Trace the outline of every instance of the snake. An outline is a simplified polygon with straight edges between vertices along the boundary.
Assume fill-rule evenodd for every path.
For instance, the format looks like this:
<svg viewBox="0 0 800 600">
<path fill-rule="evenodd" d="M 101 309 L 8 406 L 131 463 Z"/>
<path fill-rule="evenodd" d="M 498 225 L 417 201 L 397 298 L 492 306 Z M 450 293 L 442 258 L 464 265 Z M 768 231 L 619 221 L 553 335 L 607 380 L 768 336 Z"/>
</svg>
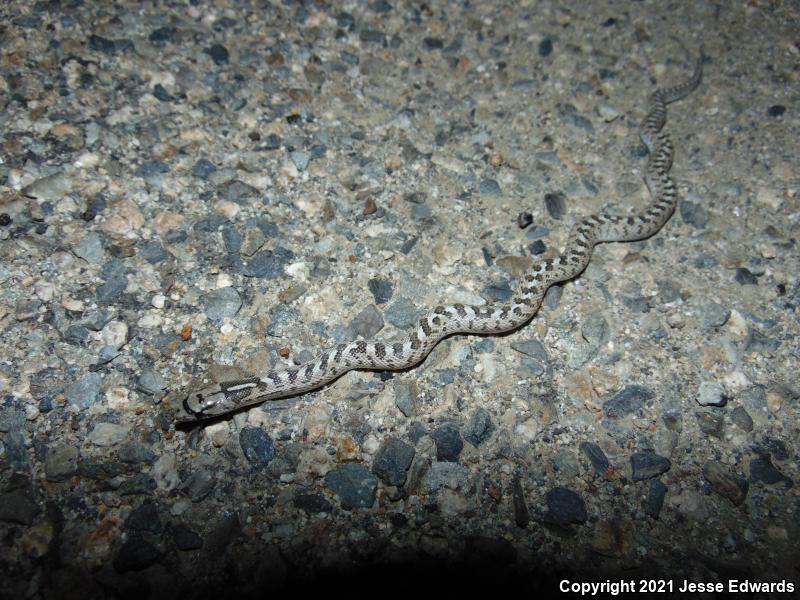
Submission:
<svg viewBox="0 0 800 600">
<path fill-rule="evenodd" d="M 670 175 L 673 159 L 673 145 L 668 134 L 663 128 L 666 122 L 667 105 L 684 98 L 697 88 L 702 78 L 704 55 L 702 45 L 691 77 L 677 85 L 656 89 L 649 97 L 647 113 L 640 125 L 639 136 L 649 152 L 644 177 L 651 201 L 647 206 L 630 216 L 613 215 L 602 212 L 585 217 L 573 226 L 561 254 L 535 263 L 524 272 L 510 301 L 499 305 L 473 306 L 458 303 L 437 306 L 419 320 L 415 329 L 395 342 L 364 340 L 342 343 L 323 351 L 313 359 L 295 368 L 274 370 L 266 375 L 208 384 L 200 389 L 178 396 L 172 415 L 176 422 L 185 423 L 217 417 L 268 401 L 295 396 L 320 388 L 352 370 L 402 370 L 418 365 L 443 338 L 456 334 L 490 335 L 503 333 L 520 328 L 529 322 L 539 309 L 546 291 L 553 284 L 575 278 L 587 267 L 596 244 L 608 242 L 628 242 L 646 239 L 656 234 L 671 217 L 677 204 L 676 188 Z"/>
</svg>

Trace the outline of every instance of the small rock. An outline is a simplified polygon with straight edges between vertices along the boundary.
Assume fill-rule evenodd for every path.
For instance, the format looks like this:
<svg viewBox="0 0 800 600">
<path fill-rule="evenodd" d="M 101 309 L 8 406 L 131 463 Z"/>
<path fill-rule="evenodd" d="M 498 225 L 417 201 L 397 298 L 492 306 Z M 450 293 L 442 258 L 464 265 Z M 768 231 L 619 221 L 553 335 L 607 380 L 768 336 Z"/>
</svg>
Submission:
<svg viewBox="0 0 800 600">
<path fill-rule="evenodd" d="M 765 454 L 757 457 L 750 462 L 750 482 L 755 483 L 760 482 L 768 485 L 772 485 L 778 483 L 784 483 L 787 488 L 793 486 L 793 482 L 790 478 L 779 471 L 772 463 L 769 455 Z"/>
<path fill-rule="evenodd" d="M 659 516 L 667 491 L 667 486 L 658 479 L 653 479 L 650 483 L 647 499 L 645 505 L 645 513 L 656 520 Z"/>
<path fill-rule="evenodd" d="M 259 428 L 245 427 L 240 431 L 239 438 L 240 445 L 247 460 L 254 465 L 263 467 L 269 464 L 276 456 L 276 450 L 272 438 L 263 430 Z"/>
<path fill-rule="evenodd" d="M 545 206 L 551 218 L 559 220 L 566 214 L 566 195 L 560 191 L 555 191 L 557 192 L 546 193 L 544 197 Z"/>
<path fill-rule="evenodd" d="M 199 549 L 203 546 L 202 538 L 196 533 L 185 525 L 180 523 L 171 527 L 171 532 L 177 548 L 182 551 L 187 551 Z"/>
<path fill-rule="evenodd" d="M 38 505 L 28 495 L 23 489 L 17 489 L 0 495 L 0 521 L 22 524 L 23 525 L 31 525 L 40 511 Z"/>
<path fill-rule="evenodd" d="M 703 467 L 703 475 L 710 484 L 713 491 L 718 494 L 728 499 L 736 506 L 740 505 L 746 497 L 749 485 L 747 480 L 730 472 L 729 468 L 717 461 L 707 461 Z"/>
<path fill-rule="evenodd" d="M 371 508 L 375 500 L 378 478 L 362 465 L 354 463 L 349 463 L 340 466 L 328 472 L 325 476 L 325 485 L 339 497 L 343 507 L 347 509 L 358 508 Z"/>
<path fill-rule="evenodd" d="M 88 436 L 89 441 L 93 444 L 100 447 L 105 447 L 114 445 L 124 440 L 130 431 L 130 427 L 113 423 L 102 422 L 96 424 Z"/>
<path fill-rule="evenodd" d="M 513 480 L 512 485 L 512 500 L 515 523 L 521 528 L 525 528 L 530 521 L 530 513 L 526 502 L 520 477 L 516 476 Z"/>
<path fill-rule="evenodd" d="M 156 504 L 150 501 L 146 501 L 138 508 L 132 511 L 126 520 L 124 524 L 127 529 L 142 531 L 148 531 L 154 533 L 160 533 L 163 529 Z"/>
<path fill-rule="evenodd" d="M 44 467 L 47 480 L 53 482 L 60 482 L 66 480 L 77 472 L 77 464 L 79 453 L 77 448 L 63 443 L 56 443 L 48 449 Z"/>
<path fill-rule="evenodd" d="M 461 436 L 457 427 L 451 424 L 445 424 L 432 432 L 432 436 L 436 444 L 437 461 L 457 462 L 460 454 L 463 448 L 463 442 Z"/>
<path fill-rule="evenodd" d="M 473 446 L 477 448 L 491 436 L 495 429 L 490 413 L 484 407 L 478 407 L 471 415 L 469 420 L 464 429 L 464 438 Z"/>
<path fill-rule="evenodd" d="M 206 293 L 203 298 L 204 307 L 204 311 L 209 320 L 217 322 L 226 317 L 232 317 L 238 312 L 242 305 L 242 300 L 237 290 L 232 287 L 223 287 Z"/>
<path fill-rule="evenodd" d="M 643 408 L 646 401 L 652 399 L 655 395 L 653 391 L 643 386 L 635 385 L 629 385 L 603 404 L 603 410 L 605 415 L 610 418 L 621 418 L 639 411 Z"/>
<path fill-rule="evenodd" d="M 597 445 L 593 443 L 585 441 L 581 443 L 579 447 L 582 453 L 587 457 L 598 475 L 603 476 L 611 464 L 602 449 Z"/>
<path fill-rule="evenodd" d="M 113 561 L 114 569 L 119 573 L 142 570 L 158 561 L 162 554 L 160 550 L 148 542 L 137 536 L 130 538 L 124 543 L 119 552 Z"/>
<path fill-rule="evenodd" d="M 80 408 L 88 408 L 96 401 L 103 382 L 103 376 L 99 373 L 93 372 L 74 382 L 67 387 L 64 393 L 67 402 Z"/>
<path fill-rule="evenodd" d="M 401 411 L 404 416 L 409 417 L 413 415 L 416 401 L 416 387 L 411 383 L 396 382 L 394 387 L 395 397 L 395 406 Z"/>
<path fill-rule="evenodd" d="M 406 474 L 412 462 L 415 452 L 414 448 L 398 438 L 389 438 L 382 445 L 376 454 L 373 464 L 372 472 L 388 485 L 399 486 L 404 485 L 406 478 Z"/>
<path fill-rule="evenodd" d="M 722 384 L 716 381 L 703 381 L 700 385 L 697 394 L 696 401 L 702 406 L 712 406 L 721 407 L 725 405 L 727 401 L 727 398 Z"/>
<path fill-rule="evenodd" d="M 501 196 L 502 192 L 500 187 L 496 180 L 490 179 L 482 180 L 479 185 L 479 191 L 481 195 L 488 196 Z"/>
<path fill-rule="evenodd" d="M 468 482 L 469 476 L 469 469 L 455 462 L 433 462 L 424 477 L 423 483 L 425 490 L 429 493 L 433 493 L 443 488 L 455 490 L 465 488 Z"/>
<path fill-rule="evenodd" d="M 215 44 L 210 47 L 203 50 L 206 54 L 208 54 L 216 65 L 224 65 L 228 63 L 229 59 L 229 53 L 226 47 L 220 44 Z"/>
<path fill-rule="evenodd" d="M 731 416 L 731 421 L 742 430 L 749 433 L 753 430 L 754 423 L 752 418 L 744 407 L 738 406 L 733 409 Z"/>
<path fill-rule="evenodd" d="M 374 305 L 370 305 L 366 307 L 349 323 L 348 328 L 354 337 L 362 336 L 365 340 L 373 337 L 383 328 L 384 324 L 383 319 L 380 313 Z"/>
<path fill-rule="evenodd" d="M 671 468 L 671 463 L 668 458 L 658 455 L 650 451 L 638 452 L 631 455 L 632 477 L 633 481 L 639 481 L 653 478 L 663 474 Z"/>
<path fill-rule="evenodd" d="M 571 524 L 581 524 L 586 522 L 588 517 L 583 499 L 575 492 L 563 487 L 556 487 L 547 492 L 546 499 L 548 510 L 544 518 L 546 522 L 565 527 Z"/>
</svg>

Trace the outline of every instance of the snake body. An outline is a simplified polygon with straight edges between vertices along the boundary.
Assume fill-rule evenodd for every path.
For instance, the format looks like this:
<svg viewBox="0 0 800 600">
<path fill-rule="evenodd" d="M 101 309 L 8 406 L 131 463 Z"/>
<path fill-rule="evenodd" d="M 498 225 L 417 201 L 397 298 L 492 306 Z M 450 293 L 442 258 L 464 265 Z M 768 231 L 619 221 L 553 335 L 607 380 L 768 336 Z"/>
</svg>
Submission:
<svg viewBox="0 0 800 600">
<path fill-rule="evenodd" d="M 552 284 L 573 278 L 587 267 L 594 247 L 597 243 L 632 241 L 648 238 L 660 230 L 674 212 L 677 200 L 676 190 L 669 173 L 673 157 L 673 146 L 669 137 L 662 129 L 666 121 L 666 105 L 686 97 L 699 85 L 702 75 L 702 48 L 691 78 L 676 86 L 658 89 L 649 98 L 648 111 L 640 127 L 640 137 L 650 153 L 644 177 L 653 201 L 639 213 L 629 216 L 594 214 L 580 221 L 573 227 L 563 254 L 537 263 L 528 269 L 519 282 L 517 291 L 510 302 L 499 306 L 482 307 L 457 304 L 438 306 L 419 320 L 417 327 L 401 340 L 391 343 L 379 341 L 356 341 L 338 345 L 297 368 L 273 371 L 264 376 L 214 384 L 184 396 L 177 407 L 175 418 L 178 422 L 190 422 L 218 416 L 251 405 L 300 394 L 321 387 L 352 369 L 385 370 L 400 370 L 416 365 L 426 357 L 442 338 L 454 334 L 496 334 L 520 328 L 535 315 L 546 291 Z"/>
</svg>

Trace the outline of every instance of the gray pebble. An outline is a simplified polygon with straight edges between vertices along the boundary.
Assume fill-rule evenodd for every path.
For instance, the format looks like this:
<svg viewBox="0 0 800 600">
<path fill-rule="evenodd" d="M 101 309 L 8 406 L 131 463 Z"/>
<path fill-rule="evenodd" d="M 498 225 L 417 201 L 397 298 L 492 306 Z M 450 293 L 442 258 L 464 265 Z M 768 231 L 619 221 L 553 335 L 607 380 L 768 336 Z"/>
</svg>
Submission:
<svg viewBox="0 0 800 600">
<path fill-rule="evenodd" d="M 723 413 L 712 409 L 707 409 L 694 413 L 698 422 L 698 427 L 704 435 L 714 437 L 718 439 L 722 439 L 724 430 L 724 417 Z"/>
<path fill-rule="evenodd" d="M 655 519 L 659 517 L 667 491 L 667 486 L 658 479 L 651 480 L 645 505 L 645 513 L 649 516 Z"/>
<path fill-rule="evenodd" d="M 709 217 L 706 208 L 702 205 L 684 200 L 680 203 L 679 208 L 680 216 L 685 223 L 689 224 L 698 229 L 704 229 L 708 223 Z"/>
<path fill-rule="evenodd" d="M 746 497 L 749 486 L 747 480 L 731 472 L 729 468 L 718 461 L 709 461 L 704 464 L 702 471 L 705 478 L 709 483 L 714 492 L 728 499 L 735 505 L 740 505 Z"/>
<path fill-rule="evenodd" d="M 717 381 L 702 381 L 699 387 L 696 398 L 697 403 L 703 406 L 710 406 L 723 407 L 727 402 L 727 398 L 723 386 Z"/>
<path fill-rule="evenodd" d="M 136 473 L 131 477 L 122 482 L 117 489 L 117 493 L 121 496 L 132 495 L 151 495 L 156 488 L 156 482 L 151 476 L 146 473 Z"/>
<path fill-rule="evenodd" d="M 487 179 L 481 181 L 479 185 L 479 191 L 481 195 L 489 196 L 493 196 L 497 197 L 502 195 L 501 189 L 499 185 L 495 180 L 491 179 Z"/>
<path fill-rule="evenodd" d="M 311 158 L 307 152 L 296 150 L 291 152 L 290 153 L 290 157 L 293 162 L 299 171 L 305 171 Z"/>
<path fill-rule="evenodd" d="M 276 247 L 274 251 L 268 250 L 261 251 L 255 254 L 246 264 L 242 272 L 245 276 L 250 277 L 263 278 L 271 280 L 276 279 L 283 276 L 285 265 L 295 257 L 292 252 L 284 248 Z"/>
<path fill-rule="evenodd" d="M 790 478 L 779 471 L 771 462 L 771 457 L 767 454 L 763 454 L 750 461 L 750 482 L 755 483 L 760 482 L 768 485 L 772 485 L 778 483 L 783 483 L 787 488 L 793 486 L 793 482 Z"/>
<path fill-rule="evenodd" d="M 196 176 L 202 179 L 208 179 L 217 169 L 213 163 L 206 159 L 202 158 L 195 163 L 192 168 L 192 173 Z"/>
<path fill-rule="evenodd" d="M 151 264 L 157 264 L 165 260 L 168 255 L 160 241 L 154 239 L 146 243 L 139 252 L 139 255 L 146 261 Z"/>
<path fill-rule="evenodd" d="M 116 557 L 113 559 L 113 567 L 119 573 L 123 573 L 131 571 L 140 571 L 157 562 L 162 554 L 161 550 L 149 542 L 138 536 L 132 536 L 125 541 Z"/>
<path fill-rule="evenodd" d="M 755 274 L 754 274 L 747 268 L 742 267 L 735 270 L 735 281 L 741 285 L 758 285 L 758 280 Z"/>
<path fill-rule="evenodd" d="M 22 429 L 26 421 L 25 411 L 23 409 L 12 406 L 0 406 L 0 432 L 18 431 Z"/>
<path fill-rule="evenodd" d="M 663 474 L 671 468 L 671 464 L 670 460 L 651 451 L 644 451 L 635 453 L 631 455 L 632 477 L 633 481 L 639 481 L 653 478 Z"/>
<path fill-rule="evenodd" d="M 91 264 L 98 264 L 104 259 L 103 236 L 96 232 L 91 232 L 71 247 L 73 254 Z"/>
<path fill-rule="evenodd" d="M 225 317 L 232 317 L 238 312 L 242 305 L 242 300 L 237 290 L 232 287 L 224 287 L 207 292 L 203 297 L 204 311 L 209 320 L 216 322 L 220 321 Z"/>
<path fill-rule="evenodd" d="M 240 445 L 246 459 L 252 464 L 256 466 L 263 467 L 269 464 L 276 457 L 276 451 L 273 440 L 263 429 L 250 427 L 245 427 L 240 431 L 239 438 Z"/>
<path fill-rule="evenodd" d="M 344 509 L 359 508 L 371 508 L 375 500 L 378 478 L 362 465 L 355 462 L 341 465 L 330 471 L 325 476 L 325 485 L 338 496 Z"/>
<path fill-rule="evenodd" d="M 591 345 L 597 347 L 606 341 L 608 337 L 608 324 L 602 313 L 593 313 L 587 317 L 581 326 L 581 336 Z"/>
<path fill-rule="evenodd" d="M 591 442 L 583 441 L 579 447 L 581 451 L 589 460 L 596 473 L 602 477 L 611 464 L 602 449 L 597 445 Z"/>
<path fill-rule="evenodd" d="M 46 477 L 48 481 L 55 482 L 65 481 L 77 472 L 77 465 L 79 453 L 77 448 L 63 443 L 56 443 L 51 446 L 48 449 L 44 467 Z"/>
<path fill-rule="evenodd" d="M 583 499 L 575 492 L 564 487 L 555 487 L 547 492 L 546 499 L 548 511 L 545 516 L 545 521 L 563 527 L 565 527 L 571 524 L 581 524 L 586 522 L 588 517 Z"/>
<path fill-rule="evenodd" d="M 138 378 L 137 383 L 140 390 L 151 395 L 157 394 L 167 386 L 166 382 L 162 376 L 153 368 L 149 367 L 144 369 Z"/>
<path fill-rule="evenodd" d="M 65 195 L 70 192 L 72 185 L 72 181 L 64 172 L 58 172 L 36 180 L 22 188 L 22 193 L 26 196 L 32 197 L 41 200 L 54 201 L 59 201 Z"/>
<path fill-rule="evenodd" d="M 259 191 L 255 188 L 239 180 L 231 179 L 218 186 L 217 193 L 221 198 L 244 205 L 260 197 Z"/>
<path fill-rule="evenodd" d="M 368 287 L 373 296 L 374 300 L 377 305 L 381 305 L 387 303 L 392 296 L 393 290 L 393 284 L 389 281 L 381 279 L 371 279 L 368 283 Z"/>
<path fill-rule="evenodd" d="M 120 462 L 128 464 L 152 464 L 156 458 L 155 453 L 148 447 L 136 442 L 126 442 L 122 444 L 116 452 Z"/>
<path fill-rule="evenodd" d="M 746 432 L 751 432 L 753 429 L 754 423 L 752 418 L 744 407 L 740 406 L 736 406 L 731 413 L 731 421 L 742 430 Z"/>
<path fill-rule="evenodd" d="M 373 337 L 383 328 L 384 324 L 381 314 L 373 304 L 366 307 L 349 323 L 348 328 L 354 337 L 362 336 L 365 340 Z"/>
<path fill-rule="evenodd" d="M 704 329 L 719 327 L 723 326 L 729 319 L 731 312 L 728 308 L 714 302 L 708 302 L 701 307 L 699 312 L 701 325 Z"/>
<path fill-rule="evenodd" d="M 161 160 L 152 160 L 144 163 L 137 168 L 134 173 L 135 176 L 145 179 L 158 176 L 163 174 L 169 172 L 170 168 L 166 162 Z"/>
<path fill-rule="evenodd" d="M 431 435 L 436 444 L 437 461 L 456 462 L 463 448 L 463 441 L 458 429 L 455 425 L 447 423 L 434 430 Z"/>
<path fill-rule="evenodd" d="M 469 479 L 469 469 L 461 464 L 454 462 L 433 462 L 424 477 L 423 482 L 423 486 L 428 493 L 433 493 L 443 488 L 454 490 L 459 489 L 465 489 Z"/>
<path fill-rule="evenodd" d="M 651 399 L 655 396 L 654 392 L 648 388 L 638 385 L 631 385 L 626 387 L 610 399 L 603 404 L 603 410 L 605 415 L 610 418 L 621 418 L 639 411 L 644 407 L 645 402 Z"/>
<path fill-rule="evenodd" d="M 551 218 L 559 220 L 566 214 L 566 195 L 560 191 L 545 193 L 544 198 L 545 206 Z"/>
<path fill-rule="evenodd" d="M 546 350 L 541 342 L 535 339 L 525 340 L 515 341 L 511 343 L 511 348 L 525 355 L 535 359 L 543 363 L 547 363 L 549 358 Z"/>
<path fill-rule="evenodd" d="M 416 324 L 419 311 L 412 301 L 403 296 L 400 296 L 386 308 L 385 314 L 387 321 L 399 329 L 407 329 Z"/>
<path fill-rule="evenodd" d="M 183 488 L 192 502 L 196 503 L 201 501 L 208 496 L 215 487 L 216 481 L 214 474 L 205 469 L 199 469 L 191 474 L 183 484 Z"/>
<path fill-rule="evenodd" d="M 385 440 L 376 454 L 374 459 L 372 472 L 388 485 L 396 486 L 400 486 L 404 484 L 406 479 L 406 474 L 412 462 L 415 452 L 414 448 L 398 438 L 390 438 Z"/>
<path fill-rule="evenodd" d="M 495 429 L 490 413 L 484 407 L 478 407 L 472 413 L 464 429 L 464 437 L 472 446 L 477 448 L 491 436 Z"/>
<path fill-rule="evenodd" d="M 129 426 L 106 422 L 98 422 L 88 435 L 88 440 L 96 446 L 105 447 L 114 445 L 124 440 L 130 430 Z"/>
<path fill-rule="evenodd" d="M 395 397 L 395 406 L 401 411 L 404 416 L 409 417 L 413 415 L 416 401 L 416 388 L 413 383 L 397 382 L 394 387 Z"/>
<path fill-rule="evenodd" d="M 84 409 L 89 407 L 96 402 L 103 382 L 103 376 L 97 372 L 92 372 L 69 385 L 64 391 L 65 397 L 68 403 Z"/>
<path fill-rule="evenodd" d="M 295 506 L 304 512 L 312 514 L 319 513 L 330 513 L 333 509 L 333 505 L 323 496 L 319 494 L 299 493 L 294 496 L 292 501 Z"/>
</svg>

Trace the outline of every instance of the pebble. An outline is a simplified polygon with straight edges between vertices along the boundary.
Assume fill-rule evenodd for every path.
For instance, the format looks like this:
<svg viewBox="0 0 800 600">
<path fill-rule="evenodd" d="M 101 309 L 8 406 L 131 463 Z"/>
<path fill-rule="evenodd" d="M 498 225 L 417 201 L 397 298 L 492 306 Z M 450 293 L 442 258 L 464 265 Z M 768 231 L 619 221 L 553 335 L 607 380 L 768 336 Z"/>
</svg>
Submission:
<svg viewBox="0 0 800 600">
<path fill-rule="evenodd" d="M 482 407 L 478 407 L 472 413 L 467 423 L 464 428 L 464 439 L 474 447 L 478 447 L 489 439 L 495 430 L 495 426 L 491 418 L 489 411 Z"/>
<path fill-rule="evenodd" d="M 456 426 L 448 423 L 434 430 L 431 435 L 435 442 L 436 446 L 436 455 L 438 461 L 453 462 L 457 462 L 464 445 L 460 432 Z"/>
<path fill-rule="evenodd" d="M 88 435 L 88 440 L 96 446 L 102 447 L 106 447 L 118 444 L 126 438 L 130 430 L 130 426 L 117 424 L 108 422 L 101 422 L 96 424 L 92 430 Z"/>
<path fill-rule="evenodd" d="M 171 534 L 177 548 L 182 551 L 189 551 L 202 548 L 203 544 L 202 538 L 194 531 L 182 523 L 178 523 L 170 527 Z"/>
<path fill-rule="evenodd" d="M 566 213 L 566 195 L 560 191 L 546 193 L 544 196 L 545 207 L 552 219 L 560 220 Z"/>
<path fill-rule="evenodd" d="M 753 430 L 754 423 L 752 418 L 744 407 L 740 406 L 736 406 L 731 413 L 731 421 L 743 431 L 748 432 L 754 431 Z"/>
<path fill-rule="evenodd" d="M 746 497 L 749 486 L 747 480 L 731 472 L 729 468 L 718 461 L 708 461 L 703 466 L 702 472 L 714 492 L 728 499 L 736 506 L 740 505 Z"/>
<path fill-rule="evenodd" d="M 608 400 L 603 405 L 603 411 L 606 417 L 618 419 L 638 412 L 645 407 L 645 402 L 654 398 L 655 394 L 651 389 L 638 385 L 629 385 Z"/>
<path fill-rule="evenodd" d="M 708 302 L 701 307 L 700 312 L 700 323 L 702 327 L 706 329 L 724 326 L 727 322 L 731 315 L 731 311 L 727 308 L 719 304 L 712 302 Z"/>
<path fill-rule="evenodd" d="M 757 277 L 749 269 L 742 267 L 735 269 L 735 281 L 741 285 L 757 285 L 758 281 Z"/>
<path fill-rule="evenodd" d="M 727 402 L 727 398 L 725 390 L 721 383 L 717 381 L 707 381 L 700 382 L 700 385 L 696 397 L 697 403 L 702 406 L 710 406 L 723 407 Z"/>
<path fill-rule="evenodd" d="M 237 290 L 232 287 L 223 287 L 205 293 L 203 297 L 204 311 L 209 320 L 217 323 L 226 317 L 232 317 L 238 312 L 242 305 L 242 300 Z"/>
<path fill-rule="evenodd" d="M 32 524 L 41 510 L 28 493 L 21 489 L 17 489 L 6 493 L 0 494 L 0 521 L 28 525 Z"/>
<path fill-rule="evenodd" d="M 702 205 L 686 200 L 679 203 L 679 212 L 682 220 L 686 223 L 698 229 L 704 229 L 708 223 L 709 217 L 707 209 Z"/>
<path fill-rule="evenodd" d="M 383 328 L 384 324 L 381 314 L 374 305 L 369 305 L 362 310 L 348 325 L 348 329 L 354 338 L 360 336 L 364 339 L 369 339 L 375 336 Z"/>
<path fill-rule="evenodd" d="M 72 190 L 72 179 L 63 172 L 57 172 L 34 181 L 23 188 L 22 193 L 27 196 L 45 201 L 56 201 L 60 200 Z"/>
<path fill-rule="evenodd" d="M 767 485 L 772 485 L 778 483 L 783 483 L 787 488 L 793 486 L 793 481 L 787 476 L 782 473 L 772 464 L 769 454 L 763 454 L 751 460 L 750 465 L 750 483 L 763 483 Z"/>
<path fill-rule="evenodd" d="M 204 468 L 195 471 L 188 477 L 182 486 L 193 503 L 197 503 L 203 500 L 209 495 L 216 485 L 216 480 L 213 474 Z"/>
<path fill-rule="evenodd" d="M 326 486 L 339 497 L 342 507 L 346 509 L 361 508 L 371 508 L 375 500 L 378 480 L 364 465 L 355 463 L 341 464 L 327 473 L 324 478 Z"/>
<path fill-rule="evenodd" d="M 381 279 L 372 279 L 368 281 L 368 288 L 373 296 L 374 302 L 378 305 L 386 304 L 391 299 L 393 292 L 393 284 L 389 281 Z"/>
<path fill-rule="evenodd" d="M 372 471 L 376 475 L 387 485 L 400 486 L 404 484 L 406 480 L 406 474 L 410 466 L 415 454 L 414 448 L 398 438 L 391 437 L 384 441 L 374 458 Z"/>
<path fill-rule="evenodd" d="M 77 243 L 72 245 L 72 252 L 79 258 L 81 258 L 90 264 L 99 264 L 104 258 L 105 252 L 103 246 L 103 236 L 97 232 L 90 232 Z"/>
<path fill-rule="evenodd" d="M 498 197 L 502 195 L 501 189 L 499 185 L 496 180 L 490 179 L 482 180 L 479 185 L 479 191 L 481 195 Z"/>
<path fill-rule="evenodd" d="M 83 409 L 88 408 L 96 402 L 103 382 L 103 376 L 97 372 L 92 372 L 67 386 L 64 392 L 65 397 L 68 403 Z"/>
<path fill-rule="evenodd" d="M 125 528 L 136 531 L 146 531 L 157 534 L 162 532 L 163 525 L 159 516 L 158 509 L 155 503 L 151 501 L 145 501 L 137 508 L 133 510 L 127 518 L 124 523 Z"/>
<path fill-rule="evenodd" d="M 553 44 L 550 38 L 546 37 L 540 41 L 538 48 L 538 53 L 540 57 L 545 57 L 549 56 L 552 52 L 553 48 Z"/>
<path fill-rule="evenodd" d="M 724 427 L 724 418 L 723 413 L 710 409 L 696 412 L 695 415 L 698 423 L 698 427 L 702 434 L 719 439 L 723 439 Z"/>
<path fill-rule="evenodd" d="M 651 479 L 648 494 L 645 504 L 645 513 L 649 516 L 655 519 L 659 518 L 660 513 L 663 505 L 667 490 L 667 486 L 658 479 Z"/>
<path fill-rule="evenodd" d="M 603 477 L 610 466 L 610 462 L 601 448 L 597 445 L 591 442 L 583 441 L 579 447 L 581 451 L 589 460 L 596 473 Z"/>
<path fill-rule="evenodd" d="M 442 489 L 449 489 L 454 490 L 466 488 L 469 478 L 469 469 L 456 462 L 438 462 L 433 462 L 423 478 L 423 487 L 429 493 L 434 493 Z"/>
<path fill-rule="evenodd" d="M 512 503 L 515 523 L 521 528 L 526 528 L 531 519 L 520 477 L 516 476 L 512 482 Z"/>
<path fill-rule="evenodd" d="M 262 467 L 267 465 L 276 457 L 276 450 L 273 440 L 264 430 L 259 428 L 245 427 L 240 431 L 239 438 L 239 442 L 245 457 L 252 465 Z"/>
<path fill-rule="evenodd" d="M 666 472 L 671 468 L 671 464 L 670 460 L 651 451 L 633 453 L 630 458 L 632 470 L 632 477 L 633 481 L 640 481 L 656 477 Z"/>
<path fill-rule="evenodd" d="M 305 171 L 311 158 L 307 152 L 299 151 L 290 151 L 290 157 L 293 162 L 299 171 Z"/>
<path fill-rule="evenodd" d="M 207 179 L 216 172 L 217 168 L 212 162 L 204 158 L 202 158 L 195 162 L 192 168 L 192 173 L 197 177 L 203 179 Z"/>
<path fill-rule="evenodd" d="M 214 44 L 203 51 L 209 55 L 215 64 L 219 66 L 227 64 L 229 60 L 229 53 L 226 47 L 220 44 Z"/>
<path fill-rule="evenodd" d="M 46 477 L 48 481 L 55 482 L 65 481 L 76 473 L 79 453 L 77 448 L 73 446 L 58 442 L 49 447 L 47 452 L 47 456 L 44 467 Z"/>
<path fill-rule="evenodd" d="M 567 488 L 558 486 L 550 490 L 546 493 L 546 501 L 548 510 L 544 517 L 545 522 L 551 523 L 561 527 L 566 527 L 572 524 L 584 524 L 588 519 L 588 517 L 583 499 L 575 492 Z"/>
<path fill-rule="evenodd" d="M 404 416 L 409 417 L 413 415 L 417 397 L 415 385 L 411 383 L 397 382 L 394 387 L 395 397 L 395 406 L 401 411 Z"/>
<path fill-rule="evenodd" d="M 162 555 L 162 552 L 154 545 L 138 536 L 133 536 L 124 542 L 112 564 L 115 570 L 119 573 L 124 573 L 132 571 L 140 571 L 156 563 Z"/>
</svg>

